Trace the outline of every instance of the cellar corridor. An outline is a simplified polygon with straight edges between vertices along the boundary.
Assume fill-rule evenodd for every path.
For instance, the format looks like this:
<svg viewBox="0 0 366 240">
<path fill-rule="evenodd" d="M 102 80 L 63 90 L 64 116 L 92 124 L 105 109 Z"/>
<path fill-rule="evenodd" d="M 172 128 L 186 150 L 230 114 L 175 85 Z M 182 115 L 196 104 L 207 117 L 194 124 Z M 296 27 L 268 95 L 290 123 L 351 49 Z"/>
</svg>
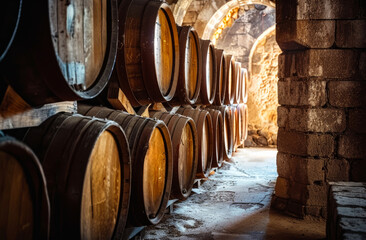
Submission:
<svg viewBox="0 0 366 240">
<path fill-rule="evenodd" d="M 224 162 L 224 165 L 198 188 L 194 188 L 192 195 L 186 200 L 174 204 L 173 213 L 167 214 L 159 224 L 146 229 L 144 239 L 178 240 L 193 239 L 217 240 L 222 239 L 226 240 L 243 239 L 321 239 L 325 238 L 325 221 L 308 217 L 302 220 L 283 215 L 275 210 L 270 210 L 270 202 L 274 189 L 277 176 L 276 165 L 276 158 L 277 150 L 272 148 L 244 148 L 237 151 L 230 161 Z"/>
</svg>

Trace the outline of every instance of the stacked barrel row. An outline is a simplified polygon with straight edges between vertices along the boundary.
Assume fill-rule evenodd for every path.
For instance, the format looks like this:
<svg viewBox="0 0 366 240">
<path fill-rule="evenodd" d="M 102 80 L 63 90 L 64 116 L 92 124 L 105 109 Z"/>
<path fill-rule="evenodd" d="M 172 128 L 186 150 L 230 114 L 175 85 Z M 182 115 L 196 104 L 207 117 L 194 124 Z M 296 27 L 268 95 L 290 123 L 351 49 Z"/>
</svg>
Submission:
<svg viewBox="0 0 366 240">
<path fill-rule="evenodd" d="M 0 207 L 0 239 L 122 239 L 126 226 L 138 226 L 156 224 L 161 220 L 170 198 L 186 199 L 190 195 L 195 178 L 209 178 L 212 168 L 221 167 L 224 160 L 229 160 L 238 146 L 242 146 L 247 133 L 247 72 L 233 57 L 214 47 L 209 40 L 201 40 L 191 26 L 176 27 L 169 5 L 159 1 L 138 0 L 67 1 L 44 0 L 32 2 L 8 1 L 3 8 L 6 23 L 0 26 L 7 29 L 0 40 L 0 71 L 2 84 L 7 83 L 29 104 L 37 107 L 47 103 L 69 100 L 88 100 L 89 105 L 78 104 L 78 114 L 61 113 L 53 116 L 37 127 L 10 130 L 6 132 L 19 140 L 6 136 L 0 137 Z M 117 83 L 134 108 L 153 103 L 162 103 L 168 111 L 149 111 L 151 119 L 112 109 L 106 98 L 111 83 Z M 93 102 L 105 107 L 90 106 Z"/>
</svg>

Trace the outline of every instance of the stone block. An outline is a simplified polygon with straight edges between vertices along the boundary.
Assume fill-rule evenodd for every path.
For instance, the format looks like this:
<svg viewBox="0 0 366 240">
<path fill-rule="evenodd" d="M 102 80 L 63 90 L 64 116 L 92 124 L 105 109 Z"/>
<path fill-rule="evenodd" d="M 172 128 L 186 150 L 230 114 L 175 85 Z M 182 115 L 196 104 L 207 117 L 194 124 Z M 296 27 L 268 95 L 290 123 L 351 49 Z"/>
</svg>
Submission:
<svg viewBox="0 0 366 240">
<path fill-rule="evenodd" d="M 351 218 L 343 217 L 339 220 L 339 224 L 342 230 L 340 231 L 345 232 L 349 232 L 364 233 L 365 235 L 366 231 L 366 219 L 360 218 Z"/>
<path fill-rule="evenodd" d="M 305 205 L 297 202 L 295 201 L 289 200 L 287 206 L 287 213 L 288 213 L 296 217 L 300 218 L 304 218 L 305 216 Z"/>
<path fill-rule="evenodd" d="M 350 164 L 347 160 L 343 159 L 328 159 L 326 162 L 326 180 L 329 181 L 349 181 L 350 169 Z"/>
<path fill-rule="evenodd" d="M 326 216 L 326 208 L 323 206 L 305 206 L 305 211 L 306 215 L 314 216 L 317 217 L 321 217 L 325 218 Z"/>
<path fill-rule="evenodd" d="M 336 35 L 336 45 L 341 48 L 366 48 L 366 20 L 339 20 L 338 22 L 337 20 Z"/>
<path fill-rule="evenodd" d="M 351 0 L 347 1 L 341 0 L 324 0 L 320 1 L 316 0 L 283 0 L 276 2 L 276 23 L 288 20 L 320 19 L 352 19 L 356 17 L 359 13 L 359 8 L 360 4 L 359 0 Z"/>
<path fill-rule="evenodd" d="M 366 109 L 361 109 L 361 108 L 359 109 L 350 109 L 349 112 L 349 128 L 353 131 L 359 133 L 366 133 Z"/>
<path fill-rule="evenodd" d="M 344 233 L 340 238 L 344 240 L 365 240 L 366 238 L 366 234 L 364 233 Z"/>
<path fill-rule="evenodd" d="M 284 199 L 276 196 L 277 195 L 273 195 L 271 201 L 271 207 L 272 207 L 279 210 L 284 211 L 286 209 L 288 201 L 288 199 Z"/>
<path fill-rule="evenodd" d="M 366 218 L 366 209 L 359 207 L 354 207 L 348 206 L 346 207 L 339 207 L 337 208 L 338 214 L 339 216 L 350 217 L 359 217 Z"/>
<path fill-rule="evenodd" d="M 328 134 L 316 134 L 287 131 L 280 127 L 278 134 L 278 151 L 291 154 L 302 156 L 318 156 L 323 157 L 332 155 L 334 151 L 334 144 L 335 144 L 333 136 Z"/>
<path fill-rule="evenodd" d="M 343 132 L 346 128 L 346 116 L 344 110 L 338 109 L 322 108 L 314 109 L 291 108 L 289 112 L 289 129 L 293 130 L 305 132 L 323 132 L 321 133 L 330 132 Z"/>
<path fill-rule="evenodd" d="M 335 21 L 331 20 L 321 20 L 317 21 L 309 20 L 300 20 L 296 21 L 289 21 L 277 23 L 276 28 L 276 39 L 278 44 L 283 51 L 288 50 L 294 50 L 308 48 L 330 48 L 334 44 L 335 40 Z"/>
<path fill-rule="evenodd" d="M 359 68 L 358 72 L 360 76 L 360 77 L 362 80 L 366 80 L 366 52 L 362 52 L 360 53 Z"/>
<path fill-rule="evenodd" d="M 284 199 L 288 199 L 289 197 L 288 193 L 290 185 L 289 186 L 289 181 L 286 179 L 281 177 L 277 177 L 277 179 L 275 187 L 275 194 L 276 196 Z"/>
<path fill-rule="evenodd" d="M 327 187 L 324 185 L 309 185 L 293 182 L 291 182 L 289 192 L 290 198 L 296 201 L 305 205 L 309 205 L 326 206 L 327 198 Z"/>
<path fill-rule="evenodd" d="M 362 81 L 330 81 L 328 85 L 329 93 L 329 101 L 332 106 L 339 107 L 364 107 L 366 104 L 366 82 Z"/>
<path fill-rule="evenodd" d="M 333 78 L 337 79 L 340 78 L 349 78 L 355 75 L 358 67 L 357 64 L 358 53 L 355 51 L 347 49 L 310 49 L 310 50 L 287 52 L 280 54 L 278 60 L 279 67 L 278 72 L 279 78 L 294 77 L 310 77 Z"/>
<path fill-rule="evenodd" d="M 324 106 L 327 100 L 326 91 L 326 81 L 312 81 L 314 80 L 306 81 L 298 81 L 287 80 L 283 81 L 278 81 L 278 98 L 279 104 L 283 105 L 300 106 Z"/>
<path fill-rule="evenodd" d="M 286 127 L 288 119 L 288 116 L 289 112 L 287 108 L 282 106 L 279 106 L 277 109 L 277 121 L 278 127 Z"/>
<path fill-rule="evenodd" d="M 366 140 L 366 135 L 361 135 L 352 134 L 348 135 L 341 135 L 339 139 L 338 148 L 338 153 L 341 157 L 350 158 L 361 158 L 366 157 L 366 150 L 365 146 Z"/>
<path fill-rule="evenodd" d="M 366 182 L 366 176 L 365 172 L 366 166 L 366 159 L 364 158 L 365 159 L 353 160 L 351 164 L 350 179 L 351 181 Z"/>
<path fill-rule="evenodd" d="M 324 182 L 324 165 L 325 159 L 320 159 L 306 158 L 292 155 L 279 152 L 277 155 L 277 166 L 278 176 L 286 178 L 292 181 L 304 184 L 314 184 L 314 182 Z"/>
</svg>

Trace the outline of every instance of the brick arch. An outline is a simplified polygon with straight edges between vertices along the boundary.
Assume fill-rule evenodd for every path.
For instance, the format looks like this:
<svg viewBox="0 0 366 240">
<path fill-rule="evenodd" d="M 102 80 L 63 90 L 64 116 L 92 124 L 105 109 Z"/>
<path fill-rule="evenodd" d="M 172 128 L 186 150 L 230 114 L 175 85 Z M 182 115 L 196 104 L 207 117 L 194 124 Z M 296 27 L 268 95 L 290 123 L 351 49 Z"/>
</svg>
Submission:
<svg viewBox="0 0 366 240">
<path fill-rule="evenodd" d="M 215 12 L 208 21 L 204 23 L 199 23 L 204 26 L 203 31 L 198 32 L 200 37 L 204 39 L 211 39 L 218 26 L 230 10 L 237 7 L 249 4 L 259 4 L 275 8 L 275 4 L 272 1 L 268 0 L 233 0 L 223 5 L 217 10 Z"/>
</svg>

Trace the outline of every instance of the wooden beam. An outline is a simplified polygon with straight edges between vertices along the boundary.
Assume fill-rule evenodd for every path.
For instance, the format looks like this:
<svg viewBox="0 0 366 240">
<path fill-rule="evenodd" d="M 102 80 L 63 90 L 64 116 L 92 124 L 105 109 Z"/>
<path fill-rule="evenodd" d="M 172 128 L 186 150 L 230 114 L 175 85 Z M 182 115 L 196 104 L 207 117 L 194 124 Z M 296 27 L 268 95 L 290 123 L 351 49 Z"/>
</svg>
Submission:
<svg viewBox="0 0 366 240">
<path fill-rule="evenodd" d="M 134 109 L 126 96 L 119 87 L 117 82 L 113 81 L 110 81 L 108 88 L 108 93 L 107 97 L 109 102 L 113 107 L 115 109 L 119 110 L 123 110 L 131 114 L 136 114 L 135 110 Z"/>
</svg>

